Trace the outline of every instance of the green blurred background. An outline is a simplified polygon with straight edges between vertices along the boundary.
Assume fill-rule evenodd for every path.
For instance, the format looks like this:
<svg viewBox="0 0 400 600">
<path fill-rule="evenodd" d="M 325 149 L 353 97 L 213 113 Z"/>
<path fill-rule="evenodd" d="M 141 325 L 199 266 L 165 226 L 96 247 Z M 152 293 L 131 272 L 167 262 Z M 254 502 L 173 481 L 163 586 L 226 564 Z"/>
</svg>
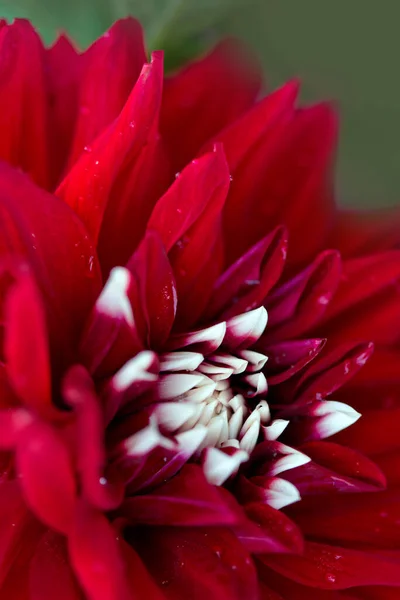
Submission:
<svg viewBox="0 0 400 600">
<path fill-rule="evenodd" d="M 60 29 L 67 30 L 83 48 L 104 31 L 116 18 L 129 14 L 139 17 L 145 26 L 149 48 L 161 47 L 166 49 L 168 65 L 172 68 L 211 44 L 223 35 L 232 34 L 245 39 L 257 52 L 263 64 L 268 84 L 274 86 L 295 75 L 303 79 L 303 98 L 309 101 L 328 97 L 337 101 L 341 116 L 341 139 L 339 151 L 338 182 L 339 200 L 348 206 L 367 207 L 400 204 L 400 149 L 399 145 L 400 121 L 400 79 L 397 74 L 400 43 L 398 31 L 400 0 L 234 0 L 67 0 L 0 0 L 0 13 L 8 19 L 19 15 L 30 18 L 47 41 L 51 41 Z"/>
</svg>

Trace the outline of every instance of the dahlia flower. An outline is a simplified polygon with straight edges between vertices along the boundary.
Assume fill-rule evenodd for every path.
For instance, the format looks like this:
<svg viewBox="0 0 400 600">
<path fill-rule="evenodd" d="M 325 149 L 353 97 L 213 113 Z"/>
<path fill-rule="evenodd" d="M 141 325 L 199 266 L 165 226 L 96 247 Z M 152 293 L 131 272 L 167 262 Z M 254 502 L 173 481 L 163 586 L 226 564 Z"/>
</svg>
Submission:
<svg viewBox="0 0 400 600">
<path fill-rule="evenodd" d="M 3 600 L 83 599 L 97 600 L 132 599 L 304 600 L 394 599 L 400 597 L 400 434 L 400 301 L 400 255 L 396 220 L 393 215 L 345 213 L 335 207 L 331 171 L 337 126 L 334 110 L 327 104 L 297 108 L 297 81 L 262 97 L 259 69 L 234 42 L 222 43 L 208 55 L 164 80 L 161 52 L 154 52 L 148 64 L 139 23 L 129 19 L 117 23 L 85 52 L 79 54 L 64 35 L 46 49 L 28 22 L 3 23 L 0 34 L 0 229 L 1 274 L 0 539 L 0 595 Z"/>
</svg>

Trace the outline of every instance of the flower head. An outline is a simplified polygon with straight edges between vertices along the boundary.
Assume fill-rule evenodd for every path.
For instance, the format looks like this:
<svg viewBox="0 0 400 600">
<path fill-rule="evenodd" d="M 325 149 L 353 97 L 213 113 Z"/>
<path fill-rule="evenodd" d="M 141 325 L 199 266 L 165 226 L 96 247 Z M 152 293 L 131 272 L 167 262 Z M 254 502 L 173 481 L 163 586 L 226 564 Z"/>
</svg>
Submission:
<svg viewBox="0 0 400 600">
<path fill-rule="evenodd" d="M 398 542 L 398 349 L 400 253 L 393 218 L 363 216 L 339 212 L 334 203 L 331 170 L 337 118 L 328 104 L 297 109 L 295 81 L 259 100 L 259 70 L 229 42 L 164 81 L 161 53 L 156 52 L 147 64 L 140 26 L 132 19 L 119 22 L 83 54 L 78 53 L 64 36 L 46 50 L 28 22 L 4 23 L 0 32 L 1 89 L 0 196 L 1 369 L 0 432 L 1 461 L 0 588 L 2 598 L 89 600 L 209 598 L 218 600 L 304 598 L 360 598 L 395 597 L 400 584 Z"/>
</svg>

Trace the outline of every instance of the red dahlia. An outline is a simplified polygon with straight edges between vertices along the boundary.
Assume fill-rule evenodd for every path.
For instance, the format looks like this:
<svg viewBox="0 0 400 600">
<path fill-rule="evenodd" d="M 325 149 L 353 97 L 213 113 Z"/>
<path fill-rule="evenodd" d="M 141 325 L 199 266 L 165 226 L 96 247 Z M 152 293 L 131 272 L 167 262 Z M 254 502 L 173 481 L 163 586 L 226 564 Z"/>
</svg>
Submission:
<svg viewBox="0 0 400 600">
<path fill-rule="evenodd" d="M 400 254 L 396 224 L 391 216 L 340 213 L 335 207 L 330 174 L 337 122 L 329 104 L 297 109 L 295 81 L 259 100 L 259 71 L 232 43 L 224 43 L 203 59 L 163 81 L 162 54 L 155 52 L 147 65 L 140 26 L 130 19 L 118 23 L 82 55 L 63 37 L 46 50 L 29 23 L 3 24 L 0 34 L 0 137 L 1 369 L 0 597 L 5 600 L 82 599 L 98 600 L 159 599 L 227 600 L 398 599 L 400 582 L 400 380 Z"/>
</svg>

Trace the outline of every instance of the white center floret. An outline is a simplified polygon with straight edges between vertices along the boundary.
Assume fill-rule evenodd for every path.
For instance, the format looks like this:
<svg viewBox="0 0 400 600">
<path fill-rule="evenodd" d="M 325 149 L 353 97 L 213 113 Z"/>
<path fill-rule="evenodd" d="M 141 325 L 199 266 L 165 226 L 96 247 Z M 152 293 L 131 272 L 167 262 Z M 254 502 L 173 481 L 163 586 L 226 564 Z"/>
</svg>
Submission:
<svg viewBox="0 0 400 600">
<path fill-rule="evenodd" d="M 207 426 L 207 434 L 198 450 L 208 447 L 225 447 L 230 446 L 251 452 L 257 443 L 261 426 L 269 423 L 271 419 L 270 411 L 266 399 L 261 399 L 251 411 L 247 399 L 267 393 L 267 383 L 264 375 L 259 371 L 266 363 L 267 357 L 257 352 L 239 351 L 236 355 L 220 352 L 204 357 L 200 352 L 176 351 L 161 355 L 161 373 L 158 392 L 161 401 L 156 412 L 158 421 L 163 429 L 174 434 L 188 431 L 199 425 Z M 237 391 L 243 387 L 243 394 Z"/>
</svg>

